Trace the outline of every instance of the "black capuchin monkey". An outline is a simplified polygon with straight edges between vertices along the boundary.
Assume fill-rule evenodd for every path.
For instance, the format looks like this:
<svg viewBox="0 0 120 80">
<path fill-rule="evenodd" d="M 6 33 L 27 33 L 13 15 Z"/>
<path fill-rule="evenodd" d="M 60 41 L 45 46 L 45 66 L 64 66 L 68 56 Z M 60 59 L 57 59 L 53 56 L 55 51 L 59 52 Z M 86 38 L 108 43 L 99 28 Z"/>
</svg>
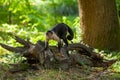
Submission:
<svg viewBox="0 0 120 80">
<path fill-rule="evenodd" d="M 53 29 L 46 32 L 46 38 L 44 51 L 45 50 L 48 48 L 49 40 L 53 39 L 54 40 L 58 42 L 58 49 L 60 53 L 60 49 L 62 46 L 60 38 L 61 39 L 62 39 L 66 46 L 67 48 L 68 44 L 67 38 L 69 40 L 72 40 L 74 36 L 72 29 L 66 24 L 62 23 L 57 24 L 56 27 L 55 25 Z M 66 34 L 69 33 L 69 35 Z"/>
</svg>

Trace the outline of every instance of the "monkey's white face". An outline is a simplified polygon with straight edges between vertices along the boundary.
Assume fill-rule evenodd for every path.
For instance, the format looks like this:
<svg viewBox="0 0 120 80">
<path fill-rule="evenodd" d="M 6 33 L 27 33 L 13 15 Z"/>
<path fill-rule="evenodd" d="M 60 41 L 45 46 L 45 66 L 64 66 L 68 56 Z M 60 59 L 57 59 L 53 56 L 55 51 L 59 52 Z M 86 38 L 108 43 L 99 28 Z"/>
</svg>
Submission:
<svg viewBox="0 0 120 80">
<path fill-rule="evenodd" d="M 48 41 L 52 39 L 58 42 L 60 41 L 60 39 L 52 30 L 52 33 L 48 33 L 46 36 L 46 41 Z"/>
</svg>

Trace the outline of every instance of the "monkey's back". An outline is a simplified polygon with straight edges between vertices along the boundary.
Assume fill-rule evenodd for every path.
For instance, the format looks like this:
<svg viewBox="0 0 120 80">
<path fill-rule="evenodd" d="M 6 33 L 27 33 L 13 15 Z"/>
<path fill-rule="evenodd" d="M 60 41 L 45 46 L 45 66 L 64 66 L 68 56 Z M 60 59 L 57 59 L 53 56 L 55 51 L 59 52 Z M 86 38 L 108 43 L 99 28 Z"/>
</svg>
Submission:
<svg viewBox="0 0 120 80">
<path fill-rule="evenodd" d="M 55 27 L 51 30 L 55 32 L 58 37 L 62 38 L 62 36 L 66 36 L 67 34 L 68 29 L 67 25 L 63 23 L 61 23 L 57 24 L 56 26 L 53 26 Z"/>
</svg>

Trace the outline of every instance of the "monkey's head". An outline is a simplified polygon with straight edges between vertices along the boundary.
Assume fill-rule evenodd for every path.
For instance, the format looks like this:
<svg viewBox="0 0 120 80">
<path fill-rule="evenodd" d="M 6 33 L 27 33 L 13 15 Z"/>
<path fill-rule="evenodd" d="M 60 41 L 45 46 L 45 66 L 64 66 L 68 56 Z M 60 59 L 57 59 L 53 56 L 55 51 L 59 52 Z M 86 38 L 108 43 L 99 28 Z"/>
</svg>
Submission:
<svg viewBox="0 0 120 80">
<path fill-rule="evenodd" d="M 53 34 L 53 32 L 49 30 L 49 31 L 46 32 L 47 37 L 48 36 L 52 36 Z"/>
<path fill-rule="evenodd" d="M 48 39 L 48 40 L 53 38 L 53 32 L 51 31 L 47 31 L 46 34 L 46 39 Z"/>
<path fill-rule="evenodd" d="M 47 31 L 46 34 L 46 40 L 49 41 L 51 39 L 58 41 L 60 40 L 59 37 L 54 33 L 56 32 L 51 31 Z"/>
</svg>

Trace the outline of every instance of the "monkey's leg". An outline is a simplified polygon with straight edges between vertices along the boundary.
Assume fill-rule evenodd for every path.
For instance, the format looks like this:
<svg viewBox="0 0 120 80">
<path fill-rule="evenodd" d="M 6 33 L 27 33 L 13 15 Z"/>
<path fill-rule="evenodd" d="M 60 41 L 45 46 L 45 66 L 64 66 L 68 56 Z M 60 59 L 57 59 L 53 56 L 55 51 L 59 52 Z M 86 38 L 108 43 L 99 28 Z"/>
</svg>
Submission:
<svg viewBox="0 0 120 80">
<path fill-rule="evenodd" d="M 59 53 L 57 55 L 60 57 L 64 57 L 64 56 L 61 51 L 62 45 L 61 41 L 59 41 L 58 44 L 58 49 Z"/>
<path fill-rule="evenodd" d="M 60 40 L 58 43 L 58 47 L 59 53 L 62 46 L 62 44 Z"/>
<path fill-rule="evenodd" d="M 63 39 L 63 40 L 65 44 L 66 48 L 68 46 L 68 42 L 66 37 L 64 38 Z"/>
<path fill-rule="evenodd" d="M 69 57 L 70 56 L 67 49 L 68 45 L 68 42 L 66 37 L 64 38 L 63 39 L 63 40 L 65 44 L 65 48 L 67 52 L 67 56 Z"/>
</svg>

